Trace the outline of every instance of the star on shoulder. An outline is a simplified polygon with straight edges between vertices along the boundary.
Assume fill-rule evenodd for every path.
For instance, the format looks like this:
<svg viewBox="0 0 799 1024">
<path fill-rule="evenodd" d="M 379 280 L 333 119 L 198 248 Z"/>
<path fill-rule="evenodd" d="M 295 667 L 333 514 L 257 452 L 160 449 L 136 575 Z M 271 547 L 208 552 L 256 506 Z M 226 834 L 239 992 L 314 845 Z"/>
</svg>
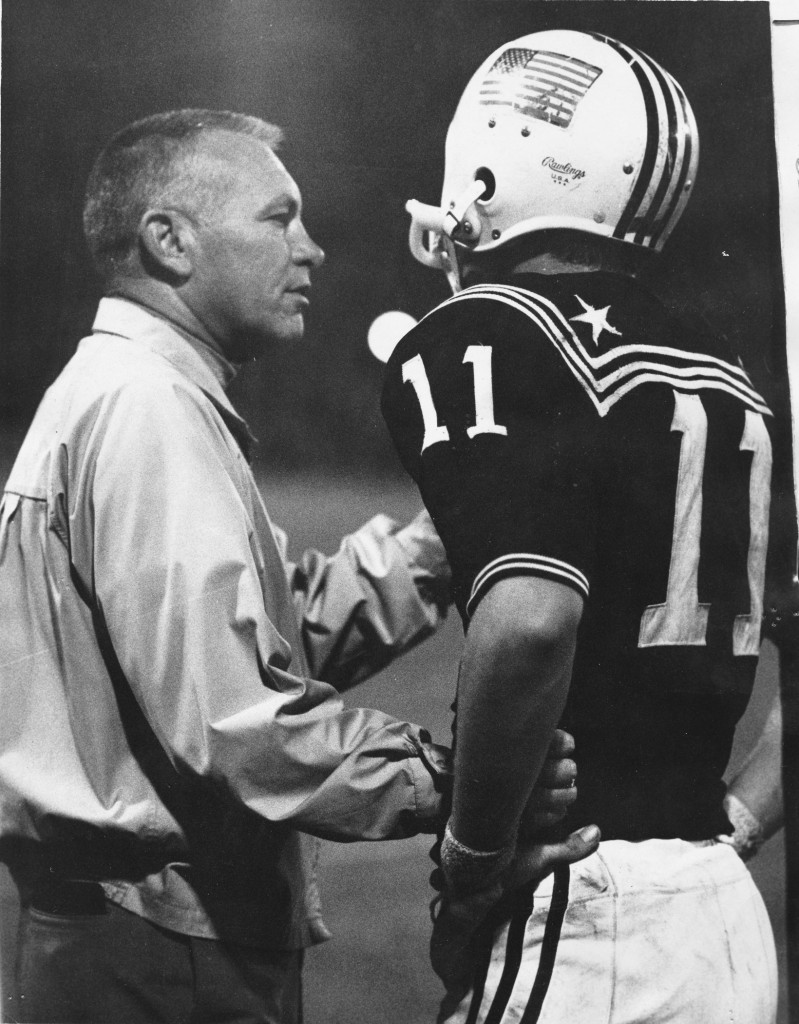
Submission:
<svg viewBox="0 0 799 1024">
<path fill-rule="evenodd" d="M 621 337 L 621 332 L 609 323 L 607 317 L 611 305 L 599 309 L 595 308 L 583 300 L 580 296 L 575 294 L 576 298 L 583 308 L 584 312 L 569 318 L 570 322 L 584 322 L 590 325 L 592 330 L 592 341 L 598 346 L 601 333 L 605 331 Z"/>
</svg>

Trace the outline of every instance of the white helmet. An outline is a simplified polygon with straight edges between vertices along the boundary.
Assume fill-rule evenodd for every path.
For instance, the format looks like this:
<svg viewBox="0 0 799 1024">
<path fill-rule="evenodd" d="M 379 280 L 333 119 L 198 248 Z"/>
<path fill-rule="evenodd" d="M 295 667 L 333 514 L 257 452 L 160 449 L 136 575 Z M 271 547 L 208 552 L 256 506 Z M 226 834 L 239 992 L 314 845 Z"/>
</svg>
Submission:
<svg viewBox="0 0 799 1024">
<path fill-rule="evenodd" d="M 687 203 L 698 163 L 698 133 L 692 110 L 680 85 L 653 60 L 641 52 L 605 35 L 567 30 L 551 30 L 528 35 L 501 46 L 482 64 L 465 89 L 447 135 L 443 195 L 440 209 L 411 200 L 406 207 L 412 216 L 411 251 L 424 264 L 447 270 L 457 288 L 452 241 L 474 252 L 489 252 L 522 235 L 551 228 L 566 228 L 606 237 L 660 251 Z"/>
</svg>

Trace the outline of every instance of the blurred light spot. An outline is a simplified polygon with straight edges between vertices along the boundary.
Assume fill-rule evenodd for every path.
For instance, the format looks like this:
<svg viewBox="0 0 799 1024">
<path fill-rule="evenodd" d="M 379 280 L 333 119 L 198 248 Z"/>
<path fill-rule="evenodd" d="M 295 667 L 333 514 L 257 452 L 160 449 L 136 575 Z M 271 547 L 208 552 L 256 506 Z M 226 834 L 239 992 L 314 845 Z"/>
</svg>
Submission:
<svg viewBox="0 0 799 1024">
<path fill-rule="evenodd" d="M 396 346 L 404 335 L 416 325 L 417 321 L 407 313 L 396 310 L 392 310 L 379 315 L 372 323 L 369 329 L 367 338 L 369 349 L 376 358 L 382 362 L 387 362 Z"/>
</svg>

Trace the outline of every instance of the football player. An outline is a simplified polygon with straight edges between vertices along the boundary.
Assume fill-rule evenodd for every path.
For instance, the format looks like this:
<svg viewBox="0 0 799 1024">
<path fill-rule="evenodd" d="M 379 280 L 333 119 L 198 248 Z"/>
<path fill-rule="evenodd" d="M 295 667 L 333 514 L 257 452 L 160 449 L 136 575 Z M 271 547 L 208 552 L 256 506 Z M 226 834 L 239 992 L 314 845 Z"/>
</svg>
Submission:
<svg viewBox="0 0 799 1024">
<path fill-rule="evenodd" d="M 636 278 L 664 246 L 694 189 L 700 140 L 688 98 L 673 77 L 649 56 L 606 35 L 548 30 L 512 41 L 490 55 L 467 85 L 448 133 L 441 207 L 412 203 L 411 248 L 422 263 L 446 271 L 455 292 L 403 338 L 388 363 L 383 413 L 403 463 L 416 482 L 446 546 L 466 636 L 458 683 L 454 799 L 440 852 L 444 888 L 432 940 L 433 964 L 448 988 L 439 1020 L 475 1024 L 626 1021 L 768 1022 L 777 1012 L 774 940 L 762 901 L 734 845 L 716 839 L 731 833 L 723 780 L 736 726 L 752 691 L 760 643 L 771 480 L 770 410 L 725 342 L 704 327 L 675 318 Z M 505 870 L 526 827 L 526 805 L 553 730 L 560 722 L 575 735 L 581 784 L 569 827 L 598 825 L 603 837 L 597 853 L 534 884 L 512 889 Z"/>
</svg>

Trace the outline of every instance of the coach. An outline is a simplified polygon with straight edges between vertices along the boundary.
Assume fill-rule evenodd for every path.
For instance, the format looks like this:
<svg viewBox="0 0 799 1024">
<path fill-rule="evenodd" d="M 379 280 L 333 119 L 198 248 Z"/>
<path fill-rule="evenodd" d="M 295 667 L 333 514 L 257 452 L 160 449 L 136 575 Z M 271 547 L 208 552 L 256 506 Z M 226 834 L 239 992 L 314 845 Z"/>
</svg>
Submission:
<svg viewBox="0 0 799 1024">
<path fill-rule="evenodd" d="M 316 840 L 297 831 L 344 840 L 402 837 L 432 828 L 439 803 L 435 780 L 438 755 L 418 728 L 370 710 L 344 710 L 333 687 L 309 678 L 353 682 L 433 631 L 446 601 L 446 573 L 436 537 L 423 520 L 404 530 L 380 516 L 346 541 L 335 558 L 309 554 L 300 566 L 286 565 L 284 538 L 269 520 L 248 465 L 251 436 L 224 394 L 238 364 L 302 337 L 311 273 L 324 258 L 301 224 L 299 189 L 274 154 L 280 131 L 253 118 L 220 112 L 181 111 L 152 116 L 118 133 L 99 157 L 91 174 L 84 213 L 85 234 L 105 290 L 93 328 L 40 406 L 9 479 L 2 509 L 0 601 L 12 648 L 2 657 L 2 851 L 24 894 L 18 994 L 24 1019 L 40 1021 L 238 1019 L 294 1021 L 299 1015 L 300 949 L 326 937 L 315 881 Z"/>
<path fill-rule="evenodd" d="M 45 396 L 8 480 L 0 521 L 0 608 L 4 623 L 0 736 L 0 856 L 9 866 L 24 896 L 19 953 L 19 1018 L 31 1021 L 299 1021 L 301 950 L 329 936 L 321 917 L 315 874 L 317 836 L 341 840 L 397 838 L 436 828 L 443 754 L 419 728 L 371 710 L 344 710 L 333 686 L 357 682 L 433 631 L 447 602 L 448 572 L 438 539 L 424 516 L 402 530 L 379 516 L 346 541 L 333 559 L 310 552 L 298 566 L 286 563 L 284 537 L 270 521 L 248 465 L 252 438 L 224 393 L 239 364 L 302 338 L 312 272 L 324 257 L 302 225 L 300 191 L 275 154 L 280 131 L 252 117 L 192 109 L 154 115 L 119 132 L 100 155 L 90 177 L 84 214 L 85 234 L 105 291 L 93 329 Z M 587 853 L 578 839 L 558 856 Z"/>
</svg>

